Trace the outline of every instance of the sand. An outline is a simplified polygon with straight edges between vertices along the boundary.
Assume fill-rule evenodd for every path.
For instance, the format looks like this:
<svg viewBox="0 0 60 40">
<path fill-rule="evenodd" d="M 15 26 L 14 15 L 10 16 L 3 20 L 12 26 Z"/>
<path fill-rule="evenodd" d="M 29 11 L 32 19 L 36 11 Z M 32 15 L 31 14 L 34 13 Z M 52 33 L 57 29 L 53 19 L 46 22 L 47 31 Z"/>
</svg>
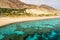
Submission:
<svg viewBox="0 0 60 40">
<path fill-rule="evenodd" d="M 0 27 L 4 25 L 5 25 L 16 22 L 28 21 L 32 20 L 36 20 L 47 19 L 56 18 L 60 18 L 60 16 L 50 16 L 48 17 L 0 17 Z"/>
</svg>

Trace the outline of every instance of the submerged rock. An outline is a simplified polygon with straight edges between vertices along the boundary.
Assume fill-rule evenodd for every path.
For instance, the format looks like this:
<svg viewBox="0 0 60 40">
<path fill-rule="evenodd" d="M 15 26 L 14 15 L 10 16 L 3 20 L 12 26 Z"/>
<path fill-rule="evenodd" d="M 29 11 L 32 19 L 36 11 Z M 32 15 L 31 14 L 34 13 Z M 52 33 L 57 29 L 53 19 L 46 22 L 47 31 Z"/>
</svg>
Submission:
<svg viewBox="0 0 60 40">
<path fill-rule="evenodd" d="M 59 32 L 60 28 L 60 19 L 48 19 L 46 20 L 41 20 L 33 21 L 21 22 L 7 25 L 0 28 L 0 35 L 1 33 L 0 38 L 2 40 L 60 40 L 60 30 Z M 3 35 L 3 36 L 2 37 L 2 35 Z"/>
</svg>

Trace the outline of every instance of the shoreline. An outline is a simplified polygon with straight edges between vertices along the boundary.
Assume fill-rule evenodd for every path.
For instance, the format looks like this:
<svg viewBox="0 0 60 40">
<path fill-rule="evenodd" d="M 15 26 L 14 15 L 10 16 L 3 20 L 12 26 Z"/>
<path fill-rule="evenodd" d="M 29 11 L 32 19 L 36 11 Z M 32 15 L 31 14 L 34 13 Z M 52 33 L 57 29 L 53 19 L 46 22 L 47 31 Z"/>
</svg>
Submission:
<svg viewBox="0 0 60 40">
<path fill-rule="evenodd" d="M 13 23 L 19 22 L 28 21 L 39 20 L 50 19 L 56 18 L 60 18 L 60 16 L 51 16 L 47 17 L 0 17 L 0 27 L 6 25 Z"/>
</svg>

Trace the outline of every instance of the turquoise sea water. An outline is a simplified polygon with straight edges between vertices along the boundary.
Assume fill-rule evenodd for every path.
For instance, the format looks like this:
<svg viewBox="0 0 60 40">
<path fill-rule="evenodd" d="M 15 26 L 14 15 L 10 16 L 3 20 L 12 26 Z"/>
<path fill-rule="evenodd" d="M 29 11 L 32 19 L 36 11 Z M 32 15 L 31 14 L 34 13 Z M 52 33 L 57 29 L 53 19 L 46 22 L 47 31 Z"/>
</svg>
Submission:
<svg viewBox="0 0 60 40">
<path fill-rule="evenodd" d="M 0 28 L 0 40 L 60 40 L 60 19 L 56 18 L 58 19 L 52 19 L 38 20 L 31 21 L 21 22 L 15 23 L 4 26 Z"/>
</svg>

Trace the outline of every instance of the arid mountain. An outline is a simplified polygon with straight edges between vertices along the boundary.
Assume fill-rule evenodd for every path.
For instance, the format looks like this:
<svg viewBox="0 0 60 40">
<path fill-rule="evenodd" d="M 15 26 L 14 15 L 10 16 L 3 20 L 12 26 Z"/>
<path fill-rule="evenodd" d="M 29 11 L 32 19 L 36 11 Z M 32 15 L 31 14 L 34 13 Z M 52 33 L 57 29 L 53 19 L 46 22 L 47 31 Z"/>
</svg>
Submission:
<svg viewBox="0 0 60 40">
<path fill-rule="evenodd" d="M 40 4 L 40 8 L 43 10 L 50 11 L 56 11 L 56 9 L 47 5 L 43 4 L 41 6 Z"/>
<path fill-rule="evenodd" d="M 38 7 L 39 9 L 39 7 L 35 5 L 29 4 L 24 3 L 18 0 L 0 0 L 0 8 L 33 8 Z M 40 8 L 42 8 L 50 10 L 52 9 L 55 10 L 55 9 L 49 6 L 45 5 L 41 5 Z"/>
<path fill-rule="evenodd" d="M 23 6 L 24 5 L 26 5 L 18 0 L 0 0 L 0 8 L 19 8 Z"/>
<path fill-rule="evenodd" d="M 35 5 L 29 5 L 22 2 L 18 0 L 0 0 L 0 8 L 29 8 L 33 7 L 34 9 Z"/>
<path fill-rule="evenodd" d="M 8 13 L 14 13 L 15 12 L 15 13 L 18 13 L 18 14 L 21 13 L 21 14 L 23 13 L 24 15 L 25 13 L 29 13 L 33 15 L 40 15 L 40 14 L 55 14 L 56 13 L 56 14 L 59 13 L 60 14 L 60 11 L 59 11 L 53 8 L 53 7 L 50 7 L 50 6 L 43 4 L 39 6 L 37 6 L 32 4 L 27 4 L 18 0 L 0 0 L 0 9 L 1 9 L 0 13 L 2 12 L 2 13 L 4 13 L 4 11 L 1 10 L 5 10 L 5 13 L 9 12 Z M 13 9 L 17 11 L 11 11 L 11 10 L 13 10 Z M 20 9 L 20 8 L 23 8 L 23 9 Z M 7 10 L 10 10 L 10 11 L 7 11 Z M 8 9 L 11 8 L 11 9 Z M 24 8 L 26 8 L 24 9 Z M 5 8 L 6 8 L 6 9 Z M 22 11 L 23 11 L 23 12 Z M 22 12 L 22 13 L 21 12 Z"/>
<path fill-rule="evenodd" d="M 57 9 L 54 8 L 47 5 L 43 4 L 39 7 L 42 8 L 47 9 L 48 10 L 52 10 L 50 9 L 55 10 Z"/>
</svg>

